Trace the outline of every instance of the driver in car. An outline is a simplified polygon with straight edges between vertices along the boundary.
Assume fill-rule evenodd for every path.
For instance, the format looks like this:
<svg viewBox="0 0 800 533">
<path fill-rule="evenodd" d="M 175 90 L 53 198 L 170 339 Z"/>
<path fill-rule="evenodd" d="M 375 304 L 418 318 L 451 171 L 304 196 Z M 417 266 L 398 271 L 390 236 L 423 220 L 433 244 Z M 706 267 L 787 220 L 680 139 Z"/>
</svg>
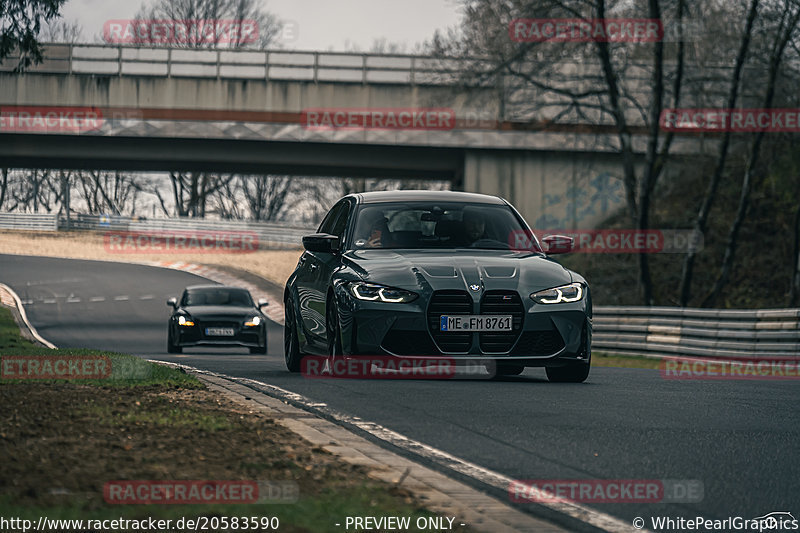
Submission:
<svg viewBox="0 0 800 533">
<path fill-rule="evenodd" d="M 477 211 L 473 209 L 464 209 L 462 217 L 466 245 L 470 245 L 482 239 L 486 238 L 485 231 L 485 221 L 483 216 Z"/>
</svg>

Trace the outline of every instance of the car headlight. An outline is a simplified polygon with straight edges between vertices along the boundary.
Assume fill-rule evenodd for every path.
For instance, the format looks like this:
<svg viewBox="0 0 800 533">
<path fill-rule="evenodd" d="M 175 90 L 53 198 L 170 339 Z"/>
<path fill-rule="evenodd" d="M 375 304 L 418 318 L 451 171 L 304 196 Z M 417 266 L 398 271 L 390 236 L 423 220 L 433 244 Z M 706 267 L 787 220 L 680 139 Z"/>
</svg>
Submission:
<svg viewBox="0 0 800 533">
<path fill-rule="evenodd" d="M 195 323 L 185 316 L 182 315 L 178 317 L 178 324 L 182 326 L 193 326 L 196 324 Z"/>
<path fill-rule="evenodd" d="M 259 316 L 255 316 L 251 318 L 244 322 L 244 326 L 249 327 L 256 327 L 260 325 L 261 323 L 261 319 Z"/>
<path fill-rule="evenodd" d="M 531 294 L 530 296 L 536 303 L 545 304 L 567 303 L 579 301 L 583 298 L 585 292 L 581 283 L 574 283 L 567 285 L 539 291 Z"/>
<path fill-rule="evenodd" d="M 372 283 L 362 282 L 354 282 L 350 284 L 350 291 L 358 300 L 373 301 L 379 301 L 389 303 L 407 303 L 416 299 L 418 295 L 410 291 L 390 287 Z"/>
</svg>

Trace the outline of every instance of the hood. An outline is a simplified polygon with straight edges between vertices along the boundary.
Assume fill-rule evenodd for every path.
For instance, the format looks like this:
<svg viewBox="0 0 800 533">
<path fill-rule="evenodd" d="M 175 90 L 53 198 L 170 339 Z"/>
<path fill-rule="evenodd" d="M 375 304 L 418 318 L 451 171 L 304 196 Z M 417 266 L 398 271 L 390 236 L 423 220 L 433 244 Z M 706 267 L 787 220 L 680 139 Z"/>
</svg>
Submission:
<svg viewBox="0 0 800 533">
<path fill-rule="evenodd" d="M 571 283 L 572 277 L 569 270 L 541 254 L 523 251 L 455 249 L 457 250 L 363 250 L 347 252 L 343 257 L 348 264 L 363 280 L 414 291 L 441 290 L 445 289 L 470 290 L 470 286 L 479 285 L 484 290 L 500 289 L 517 290 L 522 296 L 540 290 Z"/>
<path fill-rule="evenodd" d="M 245 307 L 221 305 L 215 306 L 205 305 L 203 306 L 186 306 L 180 308 L 196 319 L 243 319 L 262 314 L 257 309 L 250 307 Z"/>
</svg>

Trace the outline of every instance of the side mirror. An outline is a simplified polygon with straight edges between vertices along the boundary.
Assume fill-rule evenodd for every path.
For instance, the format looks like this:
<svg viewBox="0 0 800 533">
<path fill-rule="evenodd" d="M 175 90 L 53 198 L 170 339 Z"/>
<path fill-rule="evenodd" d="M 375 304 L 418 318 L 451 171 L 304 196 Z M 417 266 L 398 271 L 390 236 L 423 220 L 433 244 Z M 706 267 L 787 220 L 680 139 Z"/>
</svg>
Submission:
<svg viewBox="0 0 800 533">
<path fill-rule="evenodd" d="M 257 302 L 257 306 L 260 310 L 263 307 L 268 306 L 269 304 L 267 300 L 263 298 L 259 298 Z"/>
<path fill-rule="evenodd" d="M 173 307 L 173 308 L 177 308 L 177 299 L 173 297 L 167 300 L 167 305 Z"/>
<path fill-rule="evenodd" d="M 546 252 L 548 254 L 561 254 L 573 252 L 574 239 L 571 237 L 560 235 L 548 235 L 541 240 L 547 245 Z"/>
<path fill-rule="evenodd" d="M 307 235 L 302 238 L 304 248 L 308 251 L 326 253 L 333 253 L 339 250 L 339 238 L 333 235 L 322 233 L 318 233 L 316 234 Z"/>
</svg>

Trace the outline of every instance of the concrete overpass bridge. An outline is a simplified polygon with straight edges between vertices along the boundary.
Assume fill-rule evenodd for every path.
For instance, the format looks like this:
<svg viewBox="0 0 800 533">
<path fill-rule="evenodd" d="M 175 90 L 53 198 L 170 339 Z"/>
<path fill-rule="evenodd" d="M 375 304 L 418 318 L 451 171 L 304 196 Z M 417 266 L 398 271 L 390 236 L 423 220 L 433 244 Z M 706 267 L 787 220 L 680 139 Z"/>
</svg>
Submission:
<svg viewBox="0 0 800 533">
<path fill-rule="evenodd" d="M 0 66 L 0 167 L 98 168 L 128 170 L 192 170 L 303 175 L 452 179 L 455 188 L 504 196 L 516 204 L 529 221 L 540 227 L 586 227 L 594 224 L 622 204 L 621 167 L 613 128 L 581 124 L 551 125 L 546 121 L 515 120 L 504 100 L 503 87 L 465 83 L 462 74 L 466 65 L 459 60 L 412 56 L 276 51 L 199 50 L 85 45 L 47 45 L 45 62 L 22 74 L 10 72 L 16 62 L 9 60 Z M 349 110 L 352 117 L 364 110 L 439 110 L 452 119 L 443 127 L 315 127 L 309 120 L 309 111 Z M 65 128 L 58 122 L 51 128 L 45 118 L 50 107 L 92 113 L 98 118 L 90 127 Z M 683 138 L 674 144 L 676 153 L 697 154 L 697 141 Z M 644 136 L 635 139 L 635 148 L 644 151 Z M 30 113 L 46 114 L 36 126 Z M 28 112 L 28 123 L 19 119 Z"/>
</svg>

